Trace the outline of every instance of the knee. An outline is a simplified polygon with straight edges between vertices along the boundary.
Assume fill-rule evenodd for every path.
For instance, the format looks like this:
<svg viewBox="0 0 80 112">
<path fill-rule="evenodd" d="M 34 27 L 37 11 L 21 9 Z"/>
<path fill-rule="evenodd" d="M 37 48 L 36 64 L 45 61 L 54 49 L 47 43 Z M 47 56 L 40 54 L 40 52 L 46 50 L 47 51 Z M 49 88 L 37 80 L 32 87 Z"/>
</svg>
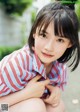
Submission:
<svg viewBox="0 0 80 112">
<path fill-rule="evenodd" d="M 58 106 L 53 109 L 58 110 L 57 112 L 65 112 L 65 106 L 63 101 L 61 99 L 60 102 Z M 56 112 L 55 110 L 54 112 Z"/>
<path fill-rule="evenodd" d="M 61 112 L 65 112 L 65 106 L 63 101 L 61 99 L 60 104 L 60 106 L 59 104 L 61 111 Z"/>
<path fill-rule="evenodd" d="M 63 101 L 61 100 L 59 104 L 60 105 L 58 105 L 54 107 L 53 107 L 50 105 L 46 105 L 47 111 L 48 112 L 65 112 L 65 107 Z"/>
<path fill-rule="evenodd" d="M 33 98 L 28 100 L 27 100 L 29 107 L 32 108 L 33 111 L 31 112 L 46 112 L 46 107 L 44 102 L 42 102 L 44 101 L 38 98 Z"/>
<path fill-rule="evenodd" d="M 16 104 L 10 108 L 10 112 L 15 112 L 13 111 L 18 112 L 46 112 L 46 107 L 44 103 L 41 99 L 37 98 L 32 98 L 21 102 L 17 104 Z"/>
</svg>

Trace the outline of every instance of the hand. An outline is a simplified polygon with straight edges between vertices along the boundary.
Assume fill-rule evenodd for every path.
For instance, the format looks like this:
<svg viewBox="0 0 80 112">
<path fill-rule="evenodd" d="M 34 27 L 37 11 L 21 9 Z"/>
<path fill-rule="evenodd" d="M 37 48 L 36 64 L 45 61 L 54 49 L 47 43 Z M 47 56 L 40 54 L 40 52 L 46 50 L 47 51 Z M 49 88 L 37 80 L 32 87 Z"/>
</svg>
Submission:
<svg viewBox="0 0 80 112">
<path fill-rule="evenodd" d="M 52 105 L 53 107 L 57 106 L 60 102 L 61 95 L 60 88 L 58 87 L 54 87 L 50 85 L 47 85 L 46 87 L 50 92 L 50 96 L 49 96 L 45 99 L 43 99 L 44 101 L 45 102 Z"/>
<path fill-rule="evenodd" d="M 35 77 L 31 80 L 30 80 L 24 89 L 25 97 L 27 92 L 28 92 L 31 99 L 32 98 L 39 98 L 43 95 L 45 88 L 50 82 L 50 81 L 51 80 L 47 79 L 43 81 L 39 81 L 41 82 L 37 81 L 42 77 L 39 75 L 38 75 Z"/>
</svg>

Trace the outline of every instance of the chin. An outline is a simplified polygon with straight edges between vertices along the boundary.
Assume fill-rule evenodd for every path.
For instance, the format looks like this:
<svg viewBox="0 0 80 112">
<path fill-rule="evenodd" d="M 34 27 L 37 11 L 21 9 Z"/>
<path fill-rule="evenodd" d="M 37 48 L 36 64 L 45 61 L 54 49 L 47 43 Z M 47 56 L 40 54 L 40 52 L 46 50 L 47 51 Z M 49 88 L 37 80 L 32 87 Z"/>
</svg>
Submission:
<svg viewBox="0 0 80 112">
<path fill-rule="evenodd" d="M 46 61 L 42 60 L 40 61 L 44 64 L 49 64 L 53 62 L 54 61 Z"/>
</svg>

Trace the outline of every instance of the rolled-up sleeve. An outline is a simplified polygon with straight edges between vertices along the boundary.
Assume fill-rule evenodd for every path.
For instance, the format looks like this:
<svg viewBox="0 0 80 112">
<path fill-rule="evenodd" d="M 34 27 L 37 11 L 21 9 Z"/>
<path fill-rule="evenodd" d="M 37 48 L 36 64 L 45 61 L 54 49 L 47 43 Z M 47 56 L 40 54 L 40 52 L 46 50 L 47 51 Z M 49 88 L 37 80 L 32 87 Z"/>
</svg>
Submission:
<svg viewBox="0 0 80 112">
<path fill-rule="evenodd" d="M 66 64 L 61 63 L 60 64 L 57 60 L 53 65 L 51 72 L 51 74 L 49 76 L 51 83 L 53 86 L 58 86 L 61 90 L 65 90 L 64 89 L 67 83 L 68 76 L 67 72 L 67 68 Z"/>
<path fill-rule="evenodd" d="M 67 68 L 66 64 L 62 64 L 61 66 L 61 69 L 59 73 L 60 78 L 59 76 L 60 80 L 59 82 L 61 82 L 57 85 L 62 89 L 63 92 L 67 83 L 68 77 Z"/>
<path fill-rule="evenodd" d="M 31 72 L 30 73 L 27 69 L 27 67 L 25 67 L 25 64 L 27 64 L 26 66 L 28 65 L 27 60 L 28 62 L 30 61 L 25 59 L 27 59 L 26 57 L 26 53 L 22 51 L 20 52 L 15 54 L 15 52 L 11 57 L 11 55 L 2 60 L 0 67 L 0 96 L 4 96 L 9 94 L 10 93 L 18 91 L 24 88 L 26 85 L 29 79 L 30 80 L 33 76 L 34 78 L 35 74 Z M 3 61 L 3 65 L 2 63 Z"/>
</svg>

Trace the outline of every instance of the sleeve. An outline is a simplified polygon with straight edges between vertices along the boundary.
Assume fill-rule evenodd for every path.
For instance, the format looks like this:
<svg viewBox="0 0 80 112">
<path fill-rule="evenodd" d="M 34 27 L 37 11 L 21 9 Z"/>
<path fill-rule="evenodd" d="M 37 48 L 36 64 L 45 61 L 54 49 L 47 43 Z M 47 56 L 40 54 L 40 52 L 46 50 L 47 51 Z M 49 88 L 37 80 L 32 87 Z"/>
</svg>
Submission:
<svg viewBox="0 0 80 112">
<path fill-rule="evenodd" d="M 1 71 L 0 70 L 0 96 L 4 96 L 10 93 L 11 91 L 7 86 L 2 75 Z"/>
<path fill-rule="evenodd" d="M 26 60 L 26 53 L 22 52 L 18 52 L 20 53 L 14 53 L 14 54 L 9 56 L 4 59 L 6 60 L 3 60 L 3 64 L 1 61 L 0 72 L 0 96 L 4 96 L 9 94 L 9 93 L 17 91 L 24 88 L 27 83 L 27 81 L 31 79 L 33 75 L 35 75 L 34 73 L 30 72 L 25 68 L 25 64 L 27 63 Z M 29 61 L 28 59 L 27 61 Z"/>
<path fill-rule="evenodd" d="M 66 64 L 60 64 L 59 75 L 58 73 L 59 77 L 59 81 L 58 86 L 60 87 L 63 92 L 64 90 L 64 89 L 67 83 L 68 76 L 67 72 L 67 68 Z"/>
</svg>

